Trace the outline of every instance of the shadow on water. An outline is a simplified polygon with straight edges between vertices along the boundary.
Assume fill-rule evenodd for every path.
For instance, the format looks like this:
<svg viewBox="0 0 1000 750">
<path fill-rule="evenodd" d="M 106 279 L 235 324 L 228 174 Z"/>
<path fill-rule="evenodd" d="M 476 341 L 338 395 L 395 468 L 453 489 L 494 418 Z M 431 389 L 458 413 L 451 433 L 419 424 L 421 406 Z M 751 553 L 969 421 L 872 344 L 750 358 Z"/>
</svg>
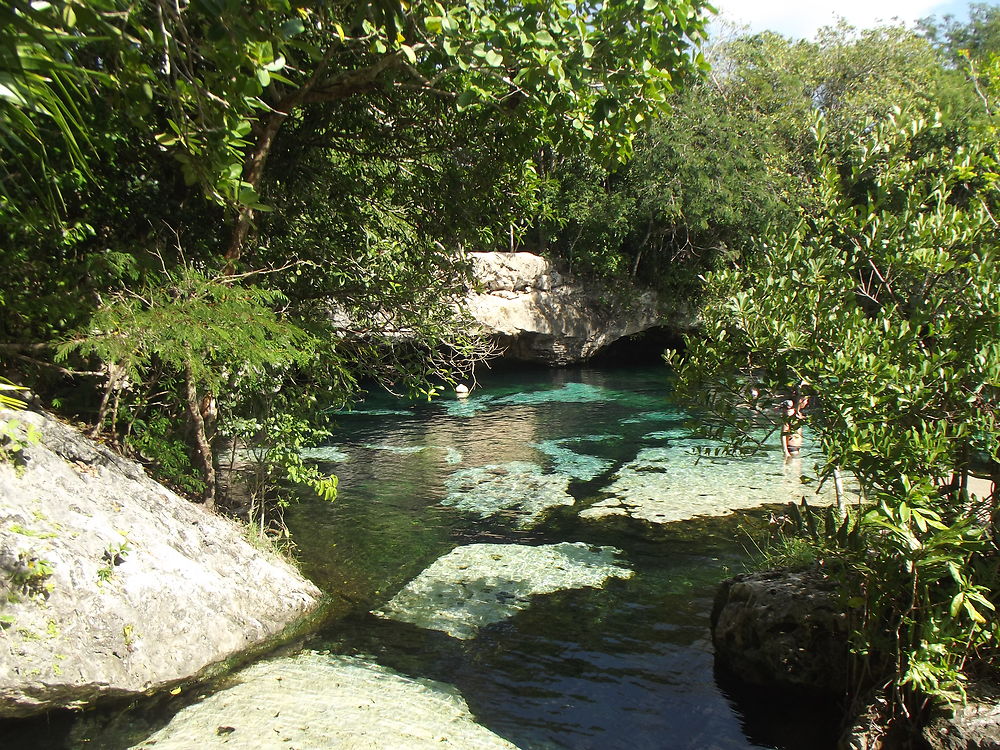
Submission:
<svg viewBox="0 0 1000 750">
<path fill-rule="evenodd" d="M 624 517 L 584 520 L 578 512 L 606 495 L 608 484 L 644 449 L 684 451 L 684 416 L 669 400 L 665 369 L 659 367 L 510 371 L 490 375 L 465 403 L 450 399 L 419 405 L 378 396 L 338 419 L 337 442 L 315 454 L 322 467 L 340 476 L 340 496 L 332 505 L 305 497 L 286 516 L 306 574 L 325 590 L 352 602 L 349 614 L 320 628 L 305 641 L 306 648 L 367 656 L 406 675 L 434 679 L 457 687 L 479 722 L 524 750 L 623 750 L 779 748 L 783 750 L 819 750 L 833 746 L 837 725 L 826 702 L 747 691 L 715 669 L 708 621 L 718 581 L 745 570 L 748 557 L 739 540 L 742 526 L 764 525 L 770 510 L 745 510 L 734 515 L 660 524 Z M 616 548 L 634 577 L 610 580 L 601 588 L 570 589 L 532 598 L 529 606 L 465 639 L 370 614 L 438 558 L 461 545 L 473 543 L 543 545 L 569 541 Z M 533 529 L 517 529 L 504 514 L 481 518 L 442 503 L 457 485 L 448 478 L 470 468 L 508 465 L 515 461 L 535 465 L 541 474 L 565 476 L 574 505 L 556 507 Z M 74 719 L 63 713 L 28 722 L 0 723 L 0 747 L 61 748 Z M 169 718 L 183 703 L 198 699 L 196 693 L 152 700 L 117 718 L 135 736 Z M 684 476 L 684 481 L 707 481 L 702 469 Z"/>
</svg>

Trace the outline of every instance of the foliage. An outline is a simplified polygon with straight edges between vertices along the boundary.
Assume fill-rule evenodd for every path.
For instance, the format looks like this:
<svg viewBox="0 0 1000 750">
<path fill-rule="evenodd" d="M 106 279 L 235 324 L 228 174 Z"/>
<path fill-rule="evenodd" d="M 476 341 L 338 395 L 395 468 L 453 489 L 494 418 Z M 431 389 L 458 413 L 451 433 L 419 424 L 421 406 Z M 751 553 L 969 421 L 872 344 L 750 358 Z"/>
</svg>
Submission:
<svg viewBox="0 0 1000 750">
<path fill-rule="evenodd" d="M 25 405 L 24 401 L 11 394 L 25 391 L 26 389 L 20 386 L 14 384 L 4 378 L 0 378 L 0 407 L 15 409 L 23 409 Z"/>
<path fill-rule="evenodd" d="M 932 18 L 921 19 L 921 26 L 924 33 L 942 52 L 948 61 L 961 68 L 962 59 L 967 56 L 977 61 L 985 59 L 1000 52 L 1000 10 L 994 5 L 983 3 L 969 3 L 968 21 L 962 21 L 951 15 L 945 15 L 942 19 Z"/>
<path fill-rule="evenodd" d="M 107 301 L 94 315 L 88 328 L 59 348 L 62 358 L 75 351 L 121 366 L 126 377 L 140 382 L 156 360 L 178 371 L 190 369 L 195 380 L 204 387 L 217 390 L 231 377 L 259 382 L 268 377 L 268 367 L 285 367 L 308 360 L 317 344 L 304 330 L 280 318 L 272 306 L 283 300 L 279 292 L 255 286 L 242 286 L 235 277 L 209 277 L 194 269 L 182 268 L 166 274 L 161 283 L 148 283 L 137 292 L 124 292 Z"/>
<path fill-rule="evenodd" d="M 17 472 L 22 472 L 24 467 L 23 456 L 23 451 L 29 446 L 39 442 L 41 435 L 35 426 L 29 423 L 26 426 L 16 419 L 11 419 L 0 425 L 0 461 L 13 463 Z"/>
<path fill-rule="evenodd" d="M 0 322 L 4 358 L 44 391 L 66 389 L 66 377 L 105 375 L 96 426 L 141 453 L 184 488 L 212 495 L 221 419 L 269 420 L 274 413 L 258 410 L 274 388 L 321 392 L 328 403 L 344 403 L 369 375 L 392 387 L 429 395 L 488 353 L 453 306 L 467 277 L 464 245 L 489 246 L 534 204 L 527 153 L 554 144 L 611 156 L 627 153 L 638 126 L 684 81 L 697 75 L 703 63 L 689 48 L 703 35 L 701 0 L 519 4 L 474 2 L 450 8 L 435 2 L 290 3 L 286 0 L 194 0 L 190 3 L 62 0 L 37 5 L 16 0 L 4 9 L 0 46 L 0 129 L 5 168 L 37 177 L 55 210 L 38 211 L 40 190 L 9 191 L 0 203 L 0 294 L 6 307 Z M 91 416 L 94 407 L 77 395 L 73 406 Z M 63 342 L 53 362 L 50 342 Z"/>
<path fill-rule="evenodd" d="M 53 583 L 49 580 L 54 572 L 53 562 L 28 552 L 20 552 L 8 574 L 8 582 L 12 590 L 8 597 L 16 601 L 21 594 L 33 599 L 43 600 L 47 599 L 54 587 Z"/>
<path fill-rule="evenodd" d="M 965 79 L 947 78 L 931 42 L 904 27 L 889 26 L 859 31 L 843 24 L 822 30 L 815 41 L 793 41 L 771 33 L 724 36 L 703 51 L 712 65 L 712 74 L 670 97 L 671 109 L 637 140 L 634 159 L 624 168 L 614 169 L 585 158 L 550 159 L 542 173 L 551 184 L 547 207 L 536 230 L 539 245 L 586 273 L 599 276 L 631 276 L 664 289 L 673 298 L 691 299 L 700 287 L 698 276 L 722 258 L 754 252 L 752 239 L 772 227 L 791 227 L 799 211 L 817 202 L 811 190 L 815 143 L 809 136 L 814 111 L 822 111 L 827 122 L 827 138 L 837 143 L 900 106 L 928 114 L 946 100 L 962 114 L 975 107 L 975 94 Z M 941 139 L 961 140 L 958 114 L 947 120 Z"/>
<path fill-rule="evenodd" d="M 940 122 L 896 114 L 860 130 L 842 146 L 831 145 L 821 118 L 814 129 L 818 150 L 813 186 L 820 208 L 790 230 L 767 237 L 741 266 L 721 269 L 708 276 L 703 338 L 692 341 L 680 373 L 681 393 L 718 417 L 716 432 L 740 441 L 748 422 L 796 386 L 815 397 L 807 418 L 826 459 L 819 472 L 826 478 L 838 467 L 856 475 L 869 502 L 857 531 L 871 543 L 853 546 L 837 535 L 826 542 L 844 567 L 853 605 L 859 607 L 855 644 L 860 689 L 895 674 L 894 703 L 903 716 L 915 718 L 925 697 L 952 698 L 961 691 L 961 667 L 973 653 L 989 659 L 996 623 L 989 618 L 996 578 L 992 523 L 997 498 L 984 507 L 970 502 L 966 489 L 976 453 L 996 462 L 1000 435 L 996 397 L 1000 379 L 1000 279 L 997 268 L 995 141 L 951 147 L 936 137 Z"/>
</svg>

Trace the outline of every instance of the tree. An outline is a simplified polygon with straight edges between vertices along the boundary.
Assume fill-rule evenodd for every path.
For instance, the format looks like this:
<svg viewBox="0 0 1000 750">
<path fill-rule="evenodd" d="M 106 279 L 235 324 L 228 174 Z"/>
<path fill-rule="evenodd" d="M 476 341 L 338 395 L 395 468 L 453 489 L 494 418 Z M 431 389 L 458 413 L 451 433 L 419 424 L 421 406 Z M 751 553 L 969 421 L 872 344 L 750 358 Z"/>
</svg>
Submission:
<svg viewBox="0 0 1000 750">
<path fill-rule="evenodd" d="M 464 243 L 490 240 L 498 222 L 530 204 L 531 195 L 517 179 L 532 143 L 555 143 L 615 155 L 627 152 L 635 130 L 677 85 L 698 72 L 700 61 L 688 48 L 702 37 L 703 3 L 684 0 L 467 4 L 450 8 L 435 2 L 292 3 L 287 0 L 192 0 L 188 3 L 60 0 L 42 10 L 18 0 L 9 11 L 17 22 L 0 33 L 0 49 L 21 50 L 28 38 L 50 65 L 93 93 L 66 131 L 51 127 L 52 112 L 15 102 L 4 133 L 37 134 L 44 149 L 17 156 L 61 195 L 57 221 L 34 210 L 30 199 L 0 205 L 5 264 L 0 264 L 5 359 L 58 376 L 80 374 L 81 354 L 102 360 L 106 387 L 98 418 L 108 415 L 110 433 L 179 468 L 184 451 L 173 448 L 183 432 L 155 417 L 156 411 L 189 421 L 188 442 L 209 501 L 214 457 L 211 416 L 192 407 L 214 403 L 225 420 L 249 424 L 276 384 L 303 396 L 320 381 L 335 385 L 328 400 L 337 404 L 357 391 L 359 377 L 370 373 L 424 392 L 482 353 L 451 304 L 465 275 Z M 262 360 L 233 342 L 263 341 L 283 352 L 280 335 L 263 324 L 269 320 L 286 332 L 292 327 L 320 342 L 312 359 Z M 177 350 L 176 330 L 198 318 L 220 341 Z M 225 308 L 221 298 L 253 305 L 259 314 L 238 316 L 228 326 L 208 313 Z M 55 364 L 46 346 L 54 340 L 68 341 L 73 359 Z M 18 87 L 31 77 L 28 65 L 3 70 Z M 462 194 L 462 181 L 480 187 L 475 201 Z M 66 134 L 77 135 L 75 160 L 59 159 L 73 147 Z M 281 407 L 306 414 L 287 397 Z M 122 373 L 131 373 L 129 388 L 120 388 Z M 197 318 L 190 304 L 204 301 Z M 55 100 L 66 93 L 49 86 Z"/>
<path fill-rule="evenodd" d="M 894 105 L 929 114 L 946 92 L 939 82 L 942 69 L 938 55 L 926 39 L 903 27 L 889 26 L 859 31 L 842 23 L 822 30 L 815 41 L 791 40 L 769 32 L 750 35 L 738 33 L 717 40 L 703 51 L 713 68 L 709 75 L 671 97 L 671 106 L 636 143 L 635 156 L 626 167 L 608 167 L 588 158 L 563 159 L 545 171 L 552 184 L 550 206 L 536 230 L 552 253 L 572 261 L 580 270 L 600 275 L 629 274 L 685 300 L 697 293 L 699 274 L 725 255 L 753 251 L 752 240 L 772 225 L 786 226 L 795 222 L 796 210 L 807 207 L 814 199 L 809 189 L 815 144 L 808 133 L 816 110 L 826 117 L 828 139 L 836 141 L 890 113 Z M 972 104 L 973 91 L 963 80 L 954 82 Z"/>
<path fill-rule="evenodd" d="M 969 658 L 991 659 L 995 635 L 997 497 L 969 499 L 968 476 L 1000 453 L 998 398 L 1000 383 L 1000 274 L 996 264 L 1000 243 L 993 215 L 997 199 L 995 141 L 952 147 L 938 139 L 939 121 L 896 115 L 859 130 L 842 146 L 827 141 L 822 118 L 814 129 L 818 156 L 814 186 L 820 207 L 791 230 L 770 235 L 739 265 L 709 274 L 701 335 L 691 341 L 678 377 L 688 400 L 715 415 L 717 434 L 730 436 L 735 446 L 754 448 L 752 427 L 765 423 L 774 399 L 797 388 L 815 396 L 807 422 L 824 456 L 818 472 L 822 480 L 839 467 L 858 476 L 867 503 L 830 538 L 827 567 L 841 573 L 855 620 L 856 688 L 862 691 L 888 679 L 897 717 L 916 722 L 929 697 L 953 699 L 960 694 Z"/>
</svg>

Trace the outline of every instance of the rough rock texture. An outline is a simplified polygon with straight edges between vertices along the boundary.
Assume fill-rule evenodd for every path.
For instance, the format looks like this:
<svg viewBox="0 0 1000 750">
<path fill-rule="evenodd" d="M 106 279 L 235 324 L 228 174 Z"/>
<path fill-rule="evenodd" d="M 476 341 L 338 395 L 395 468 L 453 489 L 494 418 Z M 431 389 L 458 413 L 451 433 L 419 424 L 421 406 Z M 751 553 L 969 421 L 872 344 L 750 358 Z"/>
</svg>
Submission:
<svg viewBox="0 0 1000 750">
<path fill-rule="evenodd" d="M 204 511 L 148 478 L 139 466 L 90 441 L 71 428 L 41 414 L 0 412 L 0 420 L 14 419 L 41 432 L 40 442 L 27 446 L 17 462 L 0 461 L 0 633 L 0 716 L 22 716 L 54 707 L 84 705 L 100 697 L 136 694 L 174 683 L 267 640 L 317 606 L 320 592 L 287 564 L 250 546 L 233 523 Z"/>
<path fill-rule="evenodd" d="M 167 726 L 133 747 L 161 750 L 187 750 L 224 747 L 263 750 L 313 749 L 348 750 L 454 748 L 458 750 L 517 750 L 514 745 L 476 723 L 464 699 L 454 688 L 434 681 L 406 677 L 363 659 L 307 652 L 294 657 L 259 663 L 238 674 L 239 683 L 179 712 Z"/>
<path fill-rule="evenodd" d="M 806 688 L 833 693 L 842 693 L 845 688 L 848 651 L 847 617 L 837 600 L 833 583 L 817 572 L 794 572 L 771 571 L 737 576 L 724 582 L 717 594 L 712 614 L 712 629 L 717 663 L 745 682 L 775 687 Z"/>
<path fill-rule="evenodd" d="M 560 273 L 548 260 L 529 253 L 491 253 L 471 253 L 475 276 L 486 289 L 481 293 L 470 293 L 466 301 L 471 314 L 488 332 L 493 333 L 509 358 L 553 365 L 563 365 L 588 359 L 604 347 L 619 339 L 662 325 L 664 321 L 654 293 L 637 291 L 627 303 L 610 301 L 610 297 L 599 289 Z"/>
<path fill-rule="evenodd" d="M 930 750 L 1000 750 L 1000 690 L 999 686 L 976 683 L 968 686 L 968 701 L 965 706 L 956 708 L 952 711 L 943 709 L 933 713 L 922 731 L 922 737 Z"/>
<path fill-rule="evenodd" d="M 568 589 L 602 587 L 609 578 L 631 579 L 633 571 L 618 564 L 616 558 L 620 551 L 611 547 L 595 547 L 582 543 L 563 543 L 551 545 L 533 546 L 513 544 L 475 544 L 459 547 L 438 559 L 405 587 L 376 615 L 444 632 L 458 639 L 473 639 L 481 626 L 503 620 L 528 607 L 532 596 Z"/>
</svg>

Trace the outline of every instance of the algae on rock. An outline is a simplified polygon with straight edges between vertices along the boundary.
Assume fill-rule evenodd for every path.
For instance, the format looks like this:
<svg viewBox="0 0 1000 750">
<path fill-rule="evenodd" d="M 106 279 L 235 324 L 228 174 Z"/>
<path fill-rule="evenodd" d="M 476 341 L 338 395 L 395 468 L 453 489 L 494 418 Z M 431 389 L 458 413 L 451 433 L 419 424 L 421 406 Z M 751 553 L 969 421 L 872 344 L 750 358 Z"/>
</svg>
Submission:
<svg viewBox="0 0 1000 750">
<path fill-rule="evenodd" d="M 616 558 L 620 551 L 611 547 L 595 547 L 582 543 L 563 542 L 555 545 L 532 546 L 513 544 L 475 544 L 459 547 L 438 559 L 398 593 L 376 615 L 444 632 L 458 639 L 473 639 L 483 626 L 506 619 L 529 606 L 531 596 L 578 588 L 600 588 L 611 578 L 629 579 L 634 571 L 619 564 Z"/>
</svg>

